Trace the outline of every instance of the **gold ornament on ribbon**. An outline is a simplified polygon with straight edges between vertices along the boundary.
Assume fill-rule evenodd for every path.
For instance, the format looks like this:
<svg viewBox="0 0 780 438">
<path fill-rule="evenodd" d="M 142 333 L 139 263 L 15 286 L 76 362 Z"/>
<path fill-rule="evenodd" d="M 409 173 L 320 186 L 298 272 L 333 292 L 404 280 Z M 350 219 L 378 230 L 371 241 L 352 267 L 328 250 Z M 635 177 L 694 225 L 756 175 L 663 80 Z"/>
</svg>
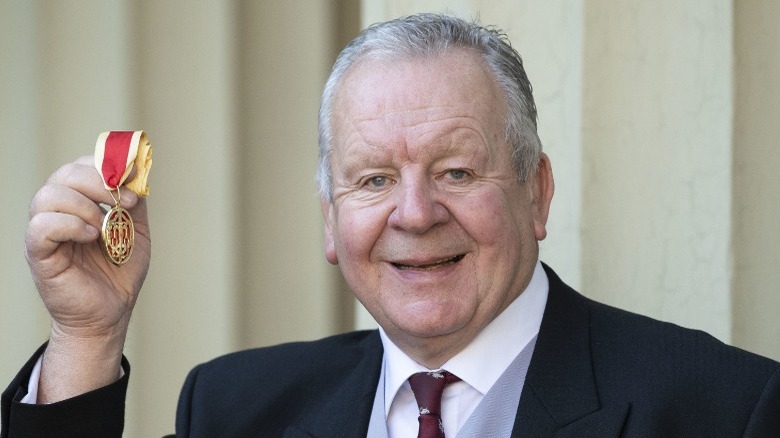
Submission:
<svg viewBox="0 0 780 438">
<path fill-rule="evenodd" d="M 132 254 L 134 243 L 134 224 L 128 211 L 120 206 L 121 195 L 120 189 L 135 166 L 136 172 L 135 177 L 125 185 L 140 197 L 146 197 L 149 193 L 149 188 L 147 180 L 152 161 L 151 156 L 152 149 L 144 131 L 108 131 L 100 134 L 96 143 L 95 156 L 95 166 L 102 178 L 106 189 L 111 195 L 116 205 L 105 214 L 101 230 L 101 247 L 107 259 L 117 266 L 121 266 L 127 262 Z"/>
</svg>

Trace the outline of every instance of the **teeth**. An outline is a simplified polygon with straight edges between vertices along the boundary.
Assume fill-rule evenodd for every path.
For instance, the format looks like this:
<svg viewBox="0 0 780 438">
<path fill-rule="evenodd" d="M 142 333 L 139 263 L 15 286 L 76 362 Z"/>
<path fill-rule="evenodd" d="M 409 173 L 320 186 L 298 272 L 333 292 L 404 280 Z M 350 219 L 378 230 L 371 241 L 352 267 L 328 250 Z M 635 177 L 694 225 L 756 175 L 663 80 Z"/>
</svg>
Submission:
<svg viewBox="0 0 780 438">
<path fill-rule="evenodd" d="M 404 270 L 409 270 L 428 271 L 437 269 L 447 265 L 450 265 L 456 263 L 461 260 L 464 256 L 463 255 L 459 255 L 452 258 L 440 261 L 430 264 L 416 266 L 394 263 L 392 264 L 399 269 Z"/>
</svg>

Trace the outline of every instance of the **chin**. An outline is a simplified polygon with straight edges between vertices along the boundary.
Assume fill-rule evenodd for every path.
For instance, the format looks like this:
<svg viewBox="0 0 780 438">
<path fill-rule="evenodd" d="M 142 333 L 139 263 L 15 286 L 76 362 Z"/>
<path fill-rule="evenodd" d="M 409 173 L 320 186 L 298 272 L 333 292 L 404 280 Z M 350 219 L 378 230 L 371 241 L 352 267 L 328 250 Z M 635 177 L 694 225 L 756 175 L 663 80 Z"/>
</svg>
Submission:
<svg viewBox="0 0 780 438">
<path fill-rule="evenodd" d="M 409 312 L 396 318 L 393 325 L 404 334 L 418 338 L 431 338 L 449 335 L 458 331 L 467 325 L 468 319 L 453 310 L 451 305 L 444 308 L 441 306 L 426 306 L 415 309 L 415 312 Z"/>
</svg>

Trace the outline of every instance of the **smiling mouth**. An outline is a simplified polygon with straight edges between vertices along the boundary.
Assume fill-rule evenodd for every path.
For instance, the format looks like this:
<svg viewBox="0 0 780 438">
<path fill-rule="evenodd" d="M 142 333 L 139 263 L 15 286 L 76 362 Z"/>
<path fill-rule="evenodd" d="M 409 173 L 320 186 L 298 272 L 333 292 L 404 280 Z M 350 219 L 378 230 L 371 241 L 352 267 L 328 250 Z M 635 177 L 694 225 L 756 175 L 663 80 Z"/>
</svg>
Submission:
<svg viewBox="0 0 780 438">
<path fill-rule="evenodd" d="M 447 259 L 428 264 L 418 265 L 410 265 L 399 263 L 390 263 L 395 267 L 400 270 L 406 270 L 429 271 L 434 270 L 439 268 L 457 263 L 465 257 L 465 254 L 461 254 Z"/>
</svg>

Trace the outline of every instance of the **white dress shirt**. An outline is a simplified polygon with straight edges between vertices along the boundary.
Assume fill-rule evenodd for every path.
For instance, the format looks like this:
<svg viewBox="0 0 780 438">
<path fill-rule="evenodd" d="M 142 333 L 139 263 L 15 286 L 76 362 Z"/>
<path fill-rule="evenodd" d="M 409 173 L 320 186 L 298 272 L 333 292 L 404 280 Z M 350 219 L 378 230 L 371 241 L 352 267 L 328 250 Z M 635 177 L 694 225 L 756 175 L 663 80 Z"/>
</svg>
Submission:
<svg viewBox="0 0 780 438">
<path fill-rule="evenodd" d="M 443 394 L 441 408 L 445 436 L 454 437 L 489 390 L 525 346 L 538 334 L 549 291 L 549 281 L 539 261 L 527 289 L 499 315 L 483 329 L 477 337 L 463 350 L 444 364 L 442 368 L 460 377 L 461 381 L 448 385 Z M 418 435 L 418 406 L 407 380 L 412 374 L 423 371 L 431 371 L 415 362 L 399 349 L 380 327 L 380 333 L 384 348 L 383 373 L 380 377 L 380 384 L 384 385 L 384 404 L 389 438 L 406 438 Z"/>
</svg>

